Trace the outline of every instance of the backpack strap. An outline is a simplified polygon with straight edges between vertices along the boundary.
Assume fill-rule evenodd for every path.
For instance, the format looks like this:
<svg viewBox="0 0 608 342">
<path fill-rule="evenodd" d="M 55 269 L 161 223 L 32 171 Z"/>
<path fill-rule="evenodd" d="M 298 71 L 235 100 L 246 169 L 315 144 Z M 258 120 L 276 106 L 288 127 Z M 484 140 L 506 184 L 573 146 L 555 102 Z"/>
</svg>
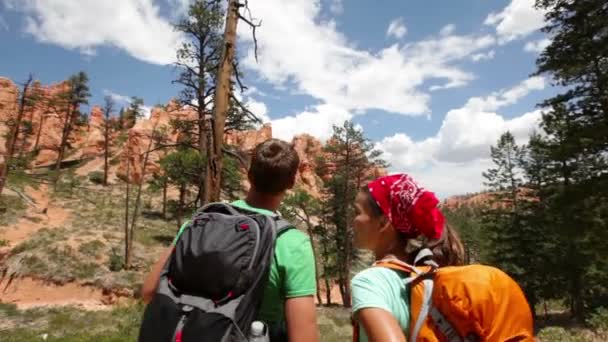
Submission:
<svg viewBox="0 0 608 342">
<path fill-rule="evenodd" d="M 424 294 L 420 311 L 410 335 L 410 341 L 415 342 L 417 339 L 421 329 L 428 316 L 430 316 L 440 332 L 446 337 L 448 342 L 460 342 L 475 341 L 470 337 L 461 338 L 452 324 L 437 308 L 432 305 L 432 297 L 434 286 L 434 278 L 425 276 L 435 272 L 439 267 L 432 259 L 433 254 L 431 250 L 427 249 L 422 249 L 417 255 L 415 259 L 415 265 L 421 263 L 427 266 L 419 267 L 408 264 L 397 259 L 387 259 L 376 262 L 374 266 L 387 268 L 407 273 L 412 275 L 404 281 L 408 284 L 420 279 L 424 287 Z"/>
<path fill-rule="evenodd" d="M 278 216 L 273 217 L 275 221 L 276 229 L 276 235 L 277 237 L 281 235 L 284 232 L 290 229 L 294 228 L 293 224 L 281 217 L 277 215 Z"/>
<path fill-rule="evenodd" d="M 243 214 L 241 213 L 235 208 L 231 205 L 227 203 L 223 202 L 212 202 L 214 203 L 209 203 L 204 206 L 200 209 L 198 210 L 199 214 L 201 212 L 226 212 L 232 215 L 239 215 Z"/>
<path fill-rule="evenodd" d="M 424 296 L 422 300 L 422 305 L 414 326 L 410 334 L 410 341 L 414 342 L 417 341 L 418 336 L 423 325 L 427 318 L 432 307 L 432 296 L 434 285 L 434 281 L 432 277 L 426 277 L 426 275 L 433 274 L 436 269 L 434 266 L 421 268 L 417 267 L 396 259 L 385 259 L 374 263 L 374 266 L 379 267 L 383 267 L 406 273 L 412 275 L 405 280 L 405 284 L 409 284 L 420 279 L 424 287 Z"/>
</svg>

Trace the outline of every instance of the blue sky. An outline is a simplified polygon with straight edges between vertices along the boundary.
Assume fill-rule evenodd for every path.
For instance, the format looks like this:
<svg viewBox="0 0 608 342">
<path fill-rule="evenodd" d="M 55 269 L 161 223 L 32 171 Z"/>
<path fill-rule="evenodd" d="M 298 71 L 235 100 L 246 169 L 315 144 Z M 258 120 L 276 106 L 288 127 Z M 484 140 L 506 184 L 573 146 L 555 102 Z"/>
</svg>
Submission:
<svg viewBox="0 0 608 342">
<path fill-rule="evenodd" d="M 543 25 L 543 14 L 533 8 L 533 0 L 431 0 L 425 1 L 383 0 L 249 0 L 253 16 L 263 21 L 257 33 L 260 45 L 259 62 L 254 61 L 249 28 L 239 26 L 239 53 L 250 90 L 242 95 L 252 110 L 272 123 L 274 136 L 287 139 L 304 131 L 325 140 L 331 132 L 331 125 L 353 119 L 386 155 L 393 171 L 409 172 L 441 196 L 482 190 L 481 172 L 489 166 L 489 148 L 504 130 L 511 130 L 521 143 L 536 126 L 541 113 L 536 104 L 555 92 L 548 80 L 532 76 L 539 51 L 550 41 L 539 30 Z M 72 0 L 1 0 L 0 5 L 0 75 L 20 82 L 31 72 L 44 83 L 57 82 L 82 69 L 90 75 L 91 105 L 100 104 L 105 95 L 112 94 L 117 100 L 139 95 L 148 106 L 169 101 L 180 89 L 171 83 L 176 74 L 172 65 L 175 48 L 183 37 L 171 29 L 170 23 L 183 14 L 190 0 L 124 0 L 118 1 Z"/>
</svg>

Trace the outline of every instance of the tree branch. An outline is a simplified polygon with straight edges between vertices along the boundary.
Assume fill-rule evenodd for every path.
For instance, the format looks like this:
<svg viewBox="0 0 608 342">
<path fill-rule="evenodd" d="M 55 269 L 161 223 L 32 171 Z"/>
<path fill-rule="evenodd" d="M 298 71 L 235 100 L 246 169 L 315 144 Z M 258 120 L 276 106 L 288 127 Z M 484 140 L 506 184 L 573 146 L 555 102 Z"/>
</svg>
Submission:
<svg viewBox="0 0 608 342">
<path fill-rule="evenodd" d="M 236 13 L 238 14 L 238 18 L 242 20 L 248 25 L 251 27 L 254 44 L 254 53 L 256 61 L 257 63 L 258 61 L 258 44 L 256 34 L 256 29 L 261 26 L 262 21 L 260 20 L 256 23 L 254 23 L 254 20 L 252 16 L 251 11 L 248 4 L 248 0 L 244 0 L 244 4 L 239 4 L 239 7 L 244 7 L 248 13 L 249 19 L 243 17 L 240 13 Z"/>
<path fill-rule="evenodd" d="M 238 152 L 234 151 L 231 150 L 224 146 L 222 149 L 223 152 L 233 157 L 238 160 L 242 167 L 247 168 L 248 166 L 246 161 Z"/>
<path fill-rule="evenodd" d="M 241 93 L 242 93 L 249 88 L 245 86 L 244 86 L 241 80 L 240 75 L 238 71 L 238 63 L 235 61 L 233 61 L 233 68 L 235 76 L 237 83 L 239 86 Z"/>
</svg>

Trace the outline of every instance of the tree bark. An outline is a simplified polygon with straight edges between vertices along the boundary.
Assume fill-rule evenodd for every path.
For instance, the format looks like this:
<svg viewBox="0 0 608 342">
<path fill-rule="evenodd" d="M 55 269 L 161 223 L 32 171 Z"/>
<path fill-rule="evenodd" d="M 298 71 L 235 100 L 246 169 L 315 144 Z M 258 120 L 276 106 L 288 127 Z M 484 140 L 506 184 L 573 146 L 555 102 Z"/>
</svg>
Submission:
<svg viewBox="0 0 608 342">
<path fill-rule="evenodd" d="M 129 155 L 127 155 L 127 159 L 126 182 L 126 189 L 125 212 L 125 223 L 124 227 L 125 233 L 125 262 L 123 266 L 125 270 L 130 263 L 130 252 L 129 247 L 130 249 L 129 240 L 129 213 L 130 191 L 130 187 L 129 183 L 130 175 L 130 164 Z"/>
<path fill-rule="evenodd" d="M 329 306 L 332 304 L 331 299 L 331 283 L 329 277 L 325 275 L 324 278 L 325 285 L 326 289 L 326 305 Z"/>
<path fill-rule="evenodd" d="M 104 124 L 104 168 L 103 185 L 106 186 L 108 185 L 107 178 L 108 180 L 108 172 L 109 166 L 108 162 L 109 154 L 109 120 L 110 110 L 112 109 L 106 109 Z"/>
<path fill-rule="evenodd" d="M 180 186 L 179 195 L 179 199 L 177 211 L 177 217 L 178 229 L 180 228 L 182 224 L 183 208 L 185 200 L 186 186 L 186 184 L 181 184 Z"/>
<path fill-rule="evenodd" d="M 219 201 L 221 188 L 221 179 L 223 164 L 223 155 L 222 151 L 225 125 L 229 103 L 229 99 L 231 90 L 230 81 L 233 71 L 233 62 L 235 55 L 237 25 L 239 17 L 239 4 L 238 0 L 229 0 L 226 16 L 226 22 L 221 57 L 219 67 L 217 73 L 214 101 L 213 117 L 213 151 L 212 155 L 208 156 L 209 169 L 210 173 L 206 176 L 210 178 L 210 201 Z"/>
<path fill-rule="evenodd" d="M 166 178 L 163 182 L 163 190 L 162 209 L 162 215 L 163 219 L 166 219 L 166 212 L 167 194 L 167 190 L 168 184 L 166 180 Z"/>
<path fill-rule="evenodd" d="M 73 123 L 73 117 L 75 112 L 77 108 L 77 104 L 72 104 L 67 108 L 69 108 L 67 113 L 63 131 L 60 144 L 59 151 L 55 167 L 56 174 L 54 179 L 55 185 L 59 179 L 59 172 L 64 156 L 66 147 L 69 137 Z"/>
<path fill-rule="evenodd" d="M 132 215 L 131 221 L 131 225 L 129 231 L 129 253 L 132 253 L 132 246 L 134 237 L 134 233 L 137 221 L 141 201 L 141 197 L 144 181 L 146 173 L 146 169 L 149 157 L 150 151 L 152 148 L 154 141 L 153 136 L 156 129 L 156 123 L 153 128 L 151 133 L 150 140 L 145 153 L 144 158 L 142 169 L 141 178 L 138 185 L 136 198 Z M 129 262 L 126 267 L 130 268 L 131 255 L 129 255 Z"/>
</svg>

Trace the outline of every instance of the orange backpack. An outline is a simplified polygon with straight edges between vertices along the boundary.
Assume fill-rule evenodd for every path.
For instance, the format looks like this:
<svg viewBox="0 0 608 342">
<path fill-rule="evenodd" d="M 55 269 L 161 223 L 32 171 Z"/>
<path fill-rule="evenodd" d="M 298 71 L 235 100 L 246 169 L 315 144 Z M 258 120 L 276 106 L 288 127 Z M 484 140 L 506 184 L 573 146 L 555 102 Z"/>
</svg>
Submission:
<svg viewBox="0 0 608 342">
<path fill-rule="evenodd" d="M 533 322 L 530 307 L 522 291 L 516 282 L 501 270 L 493 267 L 482 265 L 453 266 L 440 268 L 431 260 L 426 261 L 424 266 L 413 266 L 395 259 L 376 262 L 373 266 L 390 268 L 399 272 L 405 272 L 411 276 L 405 280 L 410 286 L 410 332 L 409 341 L 448 342 L 489 341 L 534 341 Z M 429 249 L 421 251 L 414 263 L 433 255 Z M 354 341 L 358 342 L 359 329 L 354 319 Z"/>
</svg>

